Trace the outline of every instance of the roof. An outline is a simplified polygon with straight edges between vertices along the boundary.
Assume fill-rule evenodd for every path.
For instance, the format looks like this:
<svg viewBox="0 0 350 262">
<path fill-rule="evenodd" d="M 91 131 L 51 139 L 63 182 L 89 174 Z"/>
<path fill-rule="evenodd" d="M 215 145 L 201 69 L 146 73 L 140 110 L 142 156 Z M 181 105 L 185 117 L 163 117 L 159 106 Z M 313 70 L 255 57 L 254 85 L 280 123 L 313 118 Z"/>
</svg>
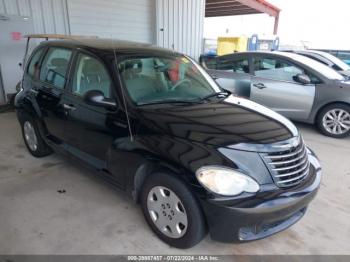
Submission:
<svg viewBox="0 0 350 262">
<path fill-rule="evenodd" d="M 42 44 L 51 45 L 59 45 L 66 46 L 83 47 L 93 49 L 109 51 L 117 50 L 117 53 L 124 52 L 133 51 L 164 52 L 176 54 L 173 50 L 157 47 L 147 43 L 143 43 L 128 41 L 112 39 L 94 38 L 90 38 L 82 39 L 70 38 L 72 39 L 55 40 L 42 42 Z"/>
<path fill-rule="evenodd" d="M 205 17 L 229 16 L 239 15 L 254 14 L 265 13 L 269 15 L 274 17 L 278 17 L 279 13 L 281 10 L 277 7 L 271 4 L 265 0 L 206 0 L 205 13 Z"/>
<path fill-rule="evenodd" d="M 295 59 L 301 56 L 295 53 L 282 51 L 245 51 L 243 52 L 238 52 L 230 54 L 223 55 L 222 57 L 231 56 L 229 55 L 234 55 L 236 56 L 242 54 L 267 54 L 274 55 L 291 58 L 291 59 Z"/>
</svg>

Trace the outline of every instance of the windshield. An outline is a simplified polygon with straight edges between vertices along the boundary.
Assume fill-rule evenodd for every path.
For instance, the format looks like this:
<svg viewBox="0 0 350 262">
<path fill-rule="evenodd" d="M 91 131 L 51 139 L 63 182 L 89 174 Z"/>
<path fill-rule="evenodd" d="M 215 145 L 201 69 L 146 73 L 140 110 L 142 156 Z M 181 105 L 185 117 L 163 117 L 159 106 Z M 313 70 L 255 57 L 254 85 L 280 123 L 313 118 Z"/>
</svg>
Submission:
<svg viewBox="0 0 350 262">
<path fill-rule="evenodd" d="M 290 53 L 284 53 L 283 55 L 290 57 L 293 59 L 310 67 L 327 78 L 333 80 L 344 80 L 343 76 L 333 69 L 319 62 L 304 56 Z"/>
<path fill-rule="evenodd" d="M 334 64 L 338 66 L 341 70 L 345 71 L 350 70 L 350 66 L 348 65 L 344 62 L 338 58 L 326 52 L 321 52 L 313 51 L 321 55 L 322 56 L 323 56 L 329 60 Z"/>
<path fill-rule="evenodd" d="M 187 102 L 200 100 L 211 95 L 221 91 L 214 81 L 210 78 L 204 70 L 186 56 L 167 56 L 163 57 L 159 56 L 137 57 L 128 58 L 120 62 L 118 66 L 122 80 L 132 100 L 138 105 L 150 104 L 155 103 Z"/>
</svg>

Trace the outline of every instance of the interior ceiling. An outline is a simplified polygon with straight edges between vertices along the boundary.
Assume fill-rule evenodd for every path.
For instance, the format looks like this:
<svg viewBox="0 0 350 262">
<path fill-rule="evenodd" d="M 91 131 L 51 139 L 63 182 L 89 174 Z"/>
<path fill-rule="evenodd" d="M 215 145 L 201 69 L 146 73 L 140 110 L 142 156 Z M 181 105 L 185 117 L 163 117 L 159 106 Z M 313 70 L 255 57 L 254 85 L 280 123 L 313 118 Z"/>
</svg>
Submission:
<svg viewBox="0 0 350 262">
<path fill-rule="evenodd" d="M 272 16 L 277 17 L 280 10 L 276 7 L 264 0 L 206 0 L 205 15 L 207 17 L 227 16 L 242 15 L 253 14 L 266 13 Z"/>
</svg>

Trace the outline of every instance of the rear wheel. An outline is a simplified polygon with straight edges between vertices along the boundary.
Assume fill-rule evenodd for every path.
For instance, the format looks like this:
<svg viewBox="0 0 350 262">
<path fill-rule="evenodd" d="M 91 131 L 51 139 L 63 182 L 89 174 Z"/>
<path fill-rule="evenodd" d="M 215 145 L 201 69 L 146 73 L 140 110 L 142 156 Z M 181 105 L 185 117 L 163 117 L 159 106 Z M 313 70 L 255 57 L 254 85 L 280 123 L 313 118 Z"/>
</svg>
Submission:
<svg viewBox="0 0 350 262">
<path fill-rule="evenodd" d="M 155 173 L 148 177 L 143 187 L 141 195 L 141 207 L 147 222 L 160 239 L 172 246 L 179 248 L 190 248 L 202 240 L 207 232 L 203 215 L 198 203 L 186 184 L 171 174 L 165 173 Z"/>
<path fill-rule="evenodd" d="M 317 125 L 320 131 L 327 136 L 337 138 L 341 138 L 349 136 L 350 132 L 350 106 L 343 104 L 332 104 L 322 109 L 318 115 L 317 120 Z"/>
<path fill-rule="evenodd" d="M 50 147 L 44 141 L 41 136 L 37 125 L 33 118 L 27 115 L 24 115 L 20 121 L 22 129 L 22 133 L 25 144 L 27 148 L 32 155 L 36 157 L 43 157 L 48 155 L 52 153 L 52 151 Z"/>
</svg>

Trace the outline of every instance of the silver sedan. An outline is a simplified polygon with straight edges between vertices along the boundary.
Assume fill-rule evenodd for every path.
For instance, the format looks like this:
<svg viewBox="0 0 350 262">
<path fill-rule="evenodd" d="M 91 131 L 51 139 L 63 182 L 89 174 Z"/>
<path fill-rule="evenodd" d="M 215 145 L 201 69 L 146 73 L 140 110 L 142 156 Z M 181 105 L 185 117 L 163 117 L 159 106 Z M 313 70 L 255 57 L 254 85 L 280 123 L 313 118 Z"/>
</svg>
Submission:
<svg viewBox="0 0 350 262">
<path fill-rule="evenodd" d="M 243 96 L 268 107 L 285 116 L 293 120 L 317 125 L 318 129 L 325 135 L 337 138 L 347 137 L 350 133 L 350 83 L 344 77 L 334 70 L 314 60 L 294 53 L 276 52 L 242 52 L 218 57 L 207 66 L 204 61 L 202 64 L 221 87 L 238 95 Z"/>
</svg>

